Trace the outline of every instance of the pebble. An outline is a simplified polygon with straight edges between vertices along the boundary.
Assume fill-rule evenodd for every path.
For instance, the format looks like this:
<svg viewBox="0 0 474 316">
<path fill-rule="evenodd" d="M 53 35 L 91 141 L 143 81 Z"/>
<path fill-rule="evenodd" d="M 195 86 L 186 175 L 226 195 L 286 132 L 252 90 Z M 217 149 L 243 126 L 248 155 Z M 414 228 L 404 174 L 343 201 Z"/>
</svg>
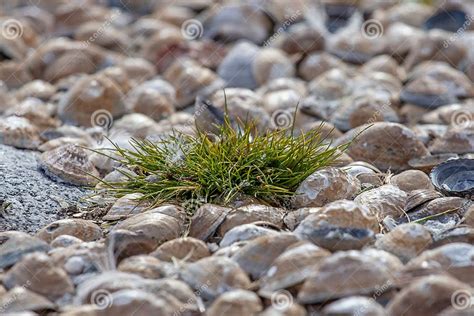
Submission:
<svg viewBox="0 0 474 316">
<path fill-rule="evenodd" d="M 275 259 L 266 273 L 260 280 L 261 281 L 259 294 L 263 296 L 270 296 L 277 291 L 294 286 L 302 282 L 316 271 L 322 259 L 330 255 L 330 252 L 311 243 L 306 241 L 301 241 L 289 246 L 284 252 Z"/>
<path fill-rule="evenodd" d="M 116 229 L 120 229 L 129 230 L 129 231 L 142 234 L 143 238 L 156 246 L 158 246 L 165 242 L 179 237 L 184 229 L 184 211 L 178 207 L 169 205 L 171 206 L 163 206 L 132 216 L 119 223 L 116 227 Z"/>
<path fill-rule="evenodd" d="M 437 314 L 446 308 L 452 306 L 453 296 L 458 291 L 470 291 L 470 286 L 451 277 L 434 275 L 422 278 L 404 288 L 392 299 L 387 307 L 387 312 L 392 315 L 398 315 L 402 313 L 406 315 L 420 315 L 420 313 L 428 313 L 432 315 Z"/>
<path fill-rule="evenodd" d="M 419 255 L 408 262 L 405 268 L 408 270 L 416 268 L 428 269 L 433 268 L 444 268 L 446 269 L 458 267 L 467 267 L 474 268 L 474 258 L 472 254 L 474 250 L 474 246 L 466 243 L 451 243 L 431 250 L 426 250 Z"/>
<path fill-rule="evenodd" d="M 422 252 L 427 249 L 432 245 L 433 241 L 432 235 L 426 228 L 419 224 L 415 223 L 406 223 L 398 226 L 393 230 L 377 239 L 375 243 L 375 248 L 387 251 L 397 256 L 401 261 L 405 263 L 419 255 Z"/>
<path fill-rule="evenodd" d="M 271 263 L 289 246 L 297 242 L 298 240 L 297 236 L 289 233 L 279 233 L 281 234 L 264 236 L 254 239 L 245 245 L 234 254 L 232 258 L 245 272 L 249 274 L 252 279 L 259 279 L 269 268 Z"/>
<path fill-rule="evenodd" d="M 259 297 L 253 292 L 244 290 L 237 289 L 232 291 L 227 292 L 217 298 L 209 308 L 206 313 L 210 316 L 217 316 L 229 313 L 229 314 L 234 315 L 251 315 L 260 312 L 263 308 L 262 304 Z"/>
<path fill-rule="evenodd" d="M 429 152 L 423 144 L 410 129 L 398 123 L 381 122 L 377 122 L 368 127 L 364 125 L 358 128 L 351 130 L 339 139 L 336 144 L 343 144 L 354 138 L 357 134 L 361 133 L 349 147 L 347 152 L 353 159 L 367 162 L 372 164 L 383 171 L 390 169 L 393 171 L 401 171 L 409 169 L 408 161 L 415 158 L 419 158 L 428 154 Z"/>
<path fill-rule="evenodd" d="M 41 143 L 39 129 L 31 123 L 28 119 L 20 117 L 14 116 L 9 116 L 11 117 L 4 118 L 0 120 L 0 143 L 22 149 L 36 149 Z"/>
<path fill-rule="evenodd" d="M 0 297 L 0 305 L 5 308 L 2 309 L 2 313 L 12 313 L 22 315 L 22 313 L 26 315 L 35 315 L 33 314 L 29 314 L 30 311 L 34 312 L 46 310 L 51 310 L 55 309 L 55 304 L 43 296 L 35 293 L 22 286 L 17 286 L 10 290 L 5 294 Z"/>
<path fill-rule="evenodd" d="M 226 232 L 219 244 L 220 247 L 227 247 L 235 243 L 243 241 L 248 241 L 256 238 L 261 236 L 274 235 L 279 233 L 275 230 L 271 229 L 255 225 L 256 224 L 242 224 L 233 228 Z"/>
<path fill-rule="evenodd" d="M 117 268 L 118 271 L 140 275 L 144 278 L 157 279 L 165 277 L 167 272 L 162 261 L 152 256 L 144 255 L 140 255 L 128 257 L 121 261 Z"/>
<path fill-rule="evenodd" d="M 63 219 L 50 224 L 38 231 L 39 232 L 35 235 L 39 238 L 49 243 L 50 243 L 58 237 L 64 235 L 75 237 L 82 241 L 91 241 L 99 239 L 102 237 L 102 231 L 100 227 L 90 221 L 81 219 Z"/>
<path fill-rule="evenodd" d="M 248 42 L 242 42 L 235 45 L 228 53 L 219 66 L 217 71 L 218 75 L 226 81 L 226 85 L 230 87 L 235 87 L 253 89 L 257 88 L 257 84 L 252 67 L 252 62 L 255 58 L 258 52 L 258 47 Z"/>
<path fill-rule="evenodd" d="M 308 207 L 319 207 L 331 202 L 341 199 L 350 199 L 354 198 L 360 189 L 360 181 L 350 176 L 338 168 L 328 167 L 324 169 L 316 171 L 303 181 L 296 190 L 296 194 L 292 201 L 293 207 L 297 208 Z"/>
<path fill-rule="evenodd" d="M 372 214 L 367 207 L 357 205 L 354 201 L 341 200 L 333 202 L 328 204 L 319 211 L 307 216 L 295 230 L 295 233 L 301 238 L 311 241 L 317 245 L 332 251 L 354 249 L 360 249 L 366 244 L 372 242 L 374 238 L 374 233 L 379 231 L 379 227 L 377 217 Z"/>
<path fill-rule="evenodd" d="M 293 64 L 283 51 L 273 48 L 264 48 L 266 49 L 261 49 L 255 57 L 252 67 L 253 72 L 253 76 L 259 86 L 264 84 L 274 79 L 280 78 L 293 77 L 295 72 Z"/>
<path fill-rule="evenodd" d="M 338 252 L 330 256 L 323 259 L 314 275 L 307 279 L 298 293 L 297 301 L 304 304 L 309 304 L 323 302 L 329 299 L 353 295 L 369 295 L 384 287 L 388 287 L 393 283 L 391 274 L 380 262 L 376 262 L 372 258 L 352 249 L 351 251 Z"/>
<path fill-rule="evenodd" d="M 46 252 L 50 250 L 50 248 L 48 244 L 39 238 L 33 237 L 28 234 L 21 232 L 13 231 L 0 232 L 0 268 L 4 269 L 13 265 L 22 259 L 26 255 L 30 253 L 37 252 Z"/>
<path fill-rule="evenodd" d="M 127 104 L 133 112 L 142 113 L 155 120 L 159 120 L 164 117 L 168 116 L 174 112 L 174 104 L 176 101 L 176 92 L 174 87 L 169 83 L 161 79 L 155 79 L 153 80 L 147 81 L 137 86 L 129 92 L 128 97 L 127 95 L 128 100 Z"/>
<path fill-rule="evenodd" d="M 90 77 L 88 76 L 81 79 L 74 83 L 70 89 L 60 100 L 58 109 L 58 113 L 62 120 L 70 124 L 85 126 L 92 126 L 95 124 L 100 124 L 100 118 L 99 113 L 106 113 L 105 120 L 110 120 L 123 115 L 126 111 L 126 105 L 124 101 L 123 93 L 115 82 L 104 75 L 95 75 Z"/>
<path fill-rule="evenodd" d="M 223 236 L 231 229 L 238 226 L 243 224 L 247 224 L 255 222 L 264 221 L 273 225 L 276 227 L 281 228 L 283 227 L 283 218 L 285 214 L 285 210 L 280 208 L 264 206 L 265 205 L 249 205 L 247 206 L 243 206 L 229 212 L 226 216 L 224 220 L 219 227 L 217 232 L 219 236 Z"/>
<path fill-rule="evenodd" d="M 428 176 L 424 172 L 417 170 L 406 170 L 390 178 L 390 184 L 391 184 L 406 192 L 409 192 L 413 190 L 420 190 L 422 189 L 429 190 L 434 188 Z"/>
<path fill-rule="evenodd" d="M 351 296 L 353 297 L 344 298 L 340 299 L 325 306 L 321 313 L 324 315 L 338 315 L 347 314 L 345 315 L 354 314 L 368 316 L 382 316 L 387 314 L 383 307 L 374 300 L 374 299 L 362 296 Z"/>
<path fill-rule="evenodd" d="M 203 240 L 207 240 L 211 236 L 212 236 L 225 219 L 227 214 L 231 211 L 231 208 L 228 208 L 217 205 L 209 204 L 205 204 L 197 209 L 191 220 L 191 224 L 190 229 L 189 236 L 199 239 Z"/>
<path fill-rule="evenodd" d="M 321 211 L 315 212 L 304 219 L 301 225 L 310 224 L 310 225 L 327 224 L 343 227 L 368 228 L 375 232 L 379 232 L 379 227 L 377 219 L 370 211 L 367 207 L 358 204 L 353 201 L 345 200 L 341 200 L 329 203 L 319 210 Z"/>
<path fill-rule="evenodd" d="M 239 266 L 236 262 L 228 258 L 211 256 L 212 257 L 207 257 L 185 266 L 180 273 L 180 278 L 195 290 L 199 290 L 203 299 L 212 300 L 230 289 L 244 289 L 249 287 L 251 282 L 248 276 Z"/>
<path fill-rule="evenodd" d="M 103 218 L 103 220 L 111 221 L 124 219 L 134 215 L 142 213 L 147 210 L 151 206 L 146 202 L 140 201 L 140 198 L 144 195 L 139 193 L 135 193 L 133 194 L 128 194 L 118 199 L 115 202 Z"/>
<path fill-rule="evenodd" d="M 102 315 L 116 315 L 121 313 L 125 314 L 148 315 L 155 313 L 164 314 L 162 315 L 171 314 L 180 308 L 176 307 L 179 303 L 171 298 L 167 299 L 161 296 L 160 297 L 147 292 L 145 290 L 131 289 L 125 289 L 114 292 L 110 296 L 110 304 L 106 305 L 102 310 Z M 103 307 L 96 303 L 99 310 Z"/>
<path fill-rule="evenodd" d="M 63 182 L 75 185 L 82 186 L 94 185 L 98 183 L 99 172 L 97 170 L 90 160 L 89 152 L 79 146 L 68 144 L 56 148 L 50 151 L 45 152 L 39 157 L 38 164 L 41 169 L 51 178 L 59 182 Z"/>
<path fill-rule="evenodd" d="M 127 114 L 122 117 L 114 122 L 113 126 L 110 131 L 110 135 L 113 141 L 117 141 L 112 138 L 122 137 L 128 139 L 128 138 L 145 139 L 147 136 L 152 135 L 158 131 L 159 131 L 159 127 L 153 119 L 147 116 L 140 113 L 134 113 L 130 114 Z"/>
<path fill-rule="evenodd" d="M 4 277 L 3 284 L 10 289 L 16 287 L 26 286 L 30 290 L 46 297 L 52 300 L 59 298 L 68 293 L 73 293 L 74 289 L 72 282 L 66 272 L 60 267 L 56 267 L 50 257 L 43 253 L 33 253 L 25 256 L 8 271 Z"/>
<path fill-rule="evenodd" d="M 360 194 L 355 198 L 355 202 L 368 208 L 371 213 L 381 220 L 387 216 L 399 217 L 403 215 L 404 208 L 408 197 L 405 192 L 392 185 L 383 185 L 383 186 L 366 191 Z"/>
<path fill-rule="evenodd" d="M 205 243 L 201 240 L 190 237 L 185 237 L 171 240 L 164 243 L 151 253 L 149 254 L 163 261 L 172 261 L 175 259 L 180 260 L 184 260 L 188 262 L 194 262 L 205 257 L 210 256 L 210 253 Z"/>
</svg>

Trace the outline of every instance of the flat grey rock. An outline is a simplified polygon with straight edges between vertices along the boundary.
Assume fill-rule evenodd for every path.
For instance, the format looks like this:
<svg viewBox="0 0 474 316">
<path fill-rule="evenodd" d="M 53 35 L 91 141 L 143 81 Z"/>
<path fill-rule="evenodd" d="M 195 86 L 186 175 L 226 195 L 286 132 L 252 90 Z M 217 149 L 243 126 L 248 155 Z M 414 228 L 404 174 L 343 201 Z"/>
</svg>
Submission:
<svg viewBox="0 0 474 316">
<path fill-rule="evenodd" d="M 0 144 L 0 231 L 15 230 L 31 233 L 35 232 L 40 228 L 52 222 L 66 217 L 66 209 L 70 206 L 76 205 L 83 196 L 89 192 L 85 189 L 56 182 L 44 175 L 38 168 L 36 159 L 39 153 L 31 151 L 19 150 L 12 147 Z M 4 212 L 1 206 L 5 203 L 12 203 Z"/>
</svg>

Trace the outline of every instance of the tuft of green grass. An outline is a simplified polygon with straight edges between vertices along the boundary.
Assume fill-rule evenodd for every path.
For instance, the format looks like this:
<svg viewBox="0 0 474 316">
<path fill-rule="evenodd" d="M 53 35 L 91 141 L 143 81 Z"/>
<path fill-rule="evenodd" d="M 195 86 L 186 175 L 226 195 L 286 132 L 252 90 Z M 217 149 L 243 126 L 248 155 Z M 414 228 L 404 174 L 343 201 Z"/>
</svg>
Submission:
<svg viewBox="0 0 474 316">
<path fill-rule="evenodd" d="M 135 172 L 139 176 L 132 176 L 125 173 L 127 181 L 119 183 L 106 183 L 107 191 L 118 197 L 131 193 L 142 193 L 147 200 L 152 200 L 157 204 L 166 202 L 181 203 L 191 200 L 227 204 L 237 197 L 244 195 L 253 197 L 271 205 L 279 206 L 286 205 L 301 182 L 318 169 L 331 165 L 340 154 L 347 148 L 348 144 L 334 147 L 322 136 L 321 127 L 306 133 L 295 136 L 292 128 L 268 131 L 262 134 L 255 133 L 256 127 L 252 122 L 240 122 L 241 128 L 234 129 L 226 113 L 224 122 L 219 128 L 218 136 L 213 137 L 198 131 L 194 136 L 177 132 L 156 142 L 145 140 L 131 140 L 132 149 L 124 149 L 114 144 L 113 152 L 116 160 Z"/>
</svg>

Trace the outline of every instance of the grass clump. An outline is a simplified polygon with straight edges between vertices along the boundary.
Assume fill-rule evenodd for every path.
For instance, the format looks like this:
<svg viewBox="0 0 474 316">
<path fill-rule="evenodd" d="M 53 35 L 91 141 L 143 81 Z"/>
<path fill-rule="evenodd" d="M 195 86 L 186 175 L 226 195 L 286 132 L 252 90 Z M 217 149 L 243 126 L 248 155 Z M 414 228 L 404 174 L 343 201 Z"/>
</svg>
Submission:
<svg viewBox="0 0 474 316">
<path fill-rule="evenodd" d="M 247 122 L 242 124 L 239 130 L 234 129 L 227 114 L 219 130 L 218 137 L 211 138 L 205 133 L 199 131 L 193 136 L 177 132 L 156 142 L 145 140 L 131 140 L 132 149 L 124 149 L 114 145 L 113 151 L 119 162 L 135 172 L 137 176 L 127 175 L 127 181 L 119 183 L 107 183 L 107 190 L 117 196 L 133 193 L 142 193 L 147 200 L 152 200 L 158 204 L 165 202 L 183 203 L 192 199 L 207 202 L 226 204 L 241 195 L 251 196 L 269 204 L 279 206 L 286 205 L 300 183 L 316 170 L 332 164 L 347 145 L 331 148 L 327 141 L 322 137 L 321 128 L 294 136 L 293 128 L 269 131 L 263 134 L 255 134 L 255 124 Z"/>
</svg>

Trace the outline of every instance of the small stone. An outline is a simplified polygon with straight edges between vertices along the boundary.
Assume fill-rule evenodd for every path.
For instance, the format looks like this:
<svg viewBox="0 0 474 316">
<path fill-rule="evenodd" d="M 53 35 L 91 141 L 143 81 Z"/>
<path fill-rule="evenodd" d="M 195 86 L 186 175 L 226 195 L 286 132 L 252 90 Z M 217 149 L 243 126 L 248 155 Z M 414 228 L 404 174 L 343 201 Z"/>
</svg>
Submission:
<svg viewBox="0 0 474 316">
<path fill-rule="evenodd" d="M 390 184 L 391 184 L 406 192 L 409 192 L 415 190 L 419 190 L 423 189 L 427 190 L 434 189 L 430 179 L 424 172 L 417 170 L 408 170 L 400 173 L 390 178 Z"/>
<path fill-rule="evenodd" d="M 387 307 L 387 312 L 391 315 L 404 315 L 408 316 L 429 315 L 436 315 L 446 308 L 452 306 L 453 296 L 460 291 L 465 291 L 470 294 L 471 289 L 468 285 L 448 276 L 442 276 L 434 275 L 422 278 L 412 283 L 408 286 L 402 289 L 389 303 Z"/>
<path fill-rule="evenodd" d="M 121 197 L 114 203 L 107 213 L 103 218 L 103 220 L 112 221 L 124 219 L 134 215 L 142 213 L 147 210 L 151 206 L 148 202 L 139 200 L 144 196 L 140 193 L 134 193 L 132 194 L 128 194 Z"/>
<path fill-rule="evenodd" d="M 147 254 L 154 250 L 157 246 L 156 241 L 148 236 L 146 232 L 138 230 L 134 232 L 128 230 L 120 229 L 113 229 L 108 235 L 106 240 L 106 244 L 109 249 L 112 249 L 115 258 L 119 261 L 125 258 L 136 255 Z"/>
<path fill-rule="evenodd" d="M 357 205 L 354 201 L 341 200 L 330 203 L 315 213 L 308 215 L 294 231 L 300 238 L 308 240 L 323 248 L 333 251 L 339 250 L 358 249 L 370 242 L 374 239 L 374 232 L 379 232 L 379 225 L 376 217 L 365 207 Z"/>
<path fill-rule="evenodd" d="M 274 79 L 280 78 L 293 77 L 295 72 L 293 64 L 286 54 L 282 51 L 278 49 L 272 48 L 267 47 L 260 50 L 256 55 L 252 65 L 253 75 L 258 85 L 262 85 Z"/>
<path fill-rule="evenodd" d="M 459 267 L 474 269 L 474 246 L 466 243 L 450 243 L 431 250 L 427 250 L 423 252 L 418 256 L 409 261 L 405 266 L 406 270 L 417 269 L 431 269 L 454 270 L 454 268 Z M 461 277 L 461 280 L 465 281 L 466 279 Z"/>
<path fill-rule="evenodd" d="M 304 207 L 288 213 L 287 214 L 284 218 L 284 222 L 287 228 L 288 228 L 292 231 L 310 214 L 319 212 L 321 208 L 311 207 Z"/>
<path fill-rule="evenodd" d="M 92 299 L 91 303 L 96 305 L 99 313 L 106 316 L 119 315 L 151 315 L 155 314 L 162 315 L 172 315 L 178 311 L 179 302 L 173 297 L 167 297 L 163 295 L 158 296 L 148 292 L 146 290 L 134 289 L 123 289 L 112 293 L 104 292 L 99 289 L 96 295 L 91 297 Z M 105 293 L 105 305 L 99 298 L 99 293 Z"/>
<path fill-rule="evenodd" d="M 380 221 L 387 216 L 392 216 L 395 218 L 402 216 L 407 200 L 407 194 L 403 191 L 392 185 L 383 185 L 383 186 L 366 191 L 360 194 L 355 198 L 355 202 L 368 208 L 372 214 L 376 216 Z"/>
<path fill-rule="evenodd" d="M 91 143 L 90 143 L 86 140 L 82 138 L 64 137 L 60 137 L 48 141 L 39 146 L 38 149 L 39 151 L 44 152 L 50 151 L 62 146 L 70 144 L 71 145 L 75 145 L 83 147 L 87 147 L 91 146 Z"/>
<path fill-rule="evenodd" d="M 450 228 L 436 235 L 433 247 L 438 247 L 446 244 L 455 243 L 467 243 L 471 244 L 474 243 L 474 228 L 463 226 L 459 226 Z"/>
<path fill-rule="evenodd" d="M 45 297 L 29 290 L 24 286 L 17 286 L 12 289 L 5 294 L 0 297 L 0 306 L 2 306 L 2 314 L 27 315 L 31 315 L 28 313 L 32 311 L 35 312 L 37 311 L 54 310 L 56 305 Z"/>
<path fill-rule="evenodd" d="M 422 252 L 430 247 L 433 241 L 430 232 L 420 224 L 414 223 L 408 223 L 397 226 L 393 230 L 377 239 L 375 243 L 375 248 L 387 251 L 397 256 L 401 261 L 405 263 L 419 255 Z"/>
<path fill-rule="evenodd" d="M 160 128 L 158 124 L 151 118 L 143 114 L 139 113 L 130 113 L 132 114 L 127 114 L 122 117 L 114 122 L 112 127 L 109 133 L 109 137 L 113 142 L 117 142 L 116 138 L 122 138 L 129 142 L 129 138 L 144 139 L 148 136 L 156 133 Z M 106 142 L 106 146 L 109 146 L 108 142 Z"/>
<path fill-rule="evenodd" d="M 259 313 L 263 308 L 262 304 L 259 297 L 253 292 L 244 290 L 237 289 L 232 291 L 227 292 L 218 297 L 213 303 L 207 310 L 206 314 L 210 316 L 233 315 L 253 315 Z"/>
<path fill-rule="evenodd" d="M 163 261 L 167 261 L 171 262 L 174 258 L 180 260 L 185 260 L 188 262 L 194 262 L 205 257 L 211 256 L 209 250 L 205 243 L 201 240 L 190 237 L 183 238 L 179 238 L 168 241 L 159 246 L 156 250 L 149 254 Z"/>
<path fill-rule="evenodd" d="M 88 220 L 78 219 L 62 219 L 54 222 L 41 229 L 36 236 L 41 239 L 49 243 L 50 243 L 57 237 L 61 235 L 69 235 L 78 238 L 83 241 L 91 241 L 96 240 L 102 237 L 102 231 L 100 227 L 92 222 Z"/>
<path fill-rule="evenodd" d="M 243 224 L 247 224 L 255 222 L 264 221 L 272 224 L 276 227 L 283 228 L 283 218 L 286 212 L 284 209 L 262 205 L 253 204 L 251 205 L 243 206 L 236 209 L 232 210 L 226 215 L 225 219 L 219 227 L 218 230 L 218 234 L 223 237 L 229 230 L 233 228 Z"/>
<path fill-rule="evenodd" d="M 228 53 L 219 66 L 217 72 L 219 76 L 225 80 L 228 87 L 236 87 L 252 89 L 256 89 L 257 84 L 252 67 L 252 62 L 258 53 L 258 46 L 247 42 L 242 42 L 235 45 Z"/>
<path fill-rule="evenodd" d="M 289 246 L 284 252 L 275 259 L 265 274 L 260 280 L 260 287 L 259 294 L 266 297 L 270 297 L 276 291 L 294 286 L 302 282 L 316 271 L 322 259 L 330 255 L 330 252 L 306 241 L 301 241 Z"/>
<path fill-rule="evenodd" d="M 208 68 L 203 67 L 196 62 L 190 59 L 184 59 L 180 60 L 177 60 L 164 72 L 163 77 L 176 88 L 176 108 L 181 109 L 193 103 L 195 99 L 198 95 L 207 96 L 211 95 L 215 91 L 219 90 L 223 87 L 224 83 L 221 78 Z"/>
<path fill-rule="evenodd" d="M 45 254 L 41 253 L 33 253 L 26 256 L 9 270 L 5 276 L 3 283 L 8 288 L 12 288 L 16 286 L 21 286 L 26 285 L 28 289 L 49 298 L 53 300 L 59 298 L 67 293 L 71 293 L 74 291 L 74 287 L 66 272 L 60 267 L 55 266 L 54 262 Z"/>
<path fill-rule="evenodd" d="M 332 55 L 325 52 L 315 52 L 306 56 L 302 61 L 299 66 L 298 73 L 304 80 L 310 81 L 325 72 L 331 69 L 344 67 L 345 64 L 339 59 Z"/>
<path fill-rule="evenodd" d="M 99 75 L 87 76 L 78 80 L 61 99 L 59 104 L 58 113 L 62 120 L 73 125 L 79 125 L 88 127 L 98 123 L 99 113 L 105 113 L 104 118 L 110 121 L 125 114 L 126 108 L 124 101 L 124 97 L 119 86 L 111 79 L 100 73 Z"/>
<path fill-rule="evenodd" d="M 274 259 L 284 252 L 287 247 L 297 242 L 298 240 L 297 236 L 289 233 L 279 233 L 281 234 L 264 236 L 252 240 L 239 250 L 231 258 L 238 263 L 242 269 L 248 273 L 253 279 L 258 279 L 266 273 Z"/>
<path fill-rule="evenodd" d="M 50 250 L 50 246 L 45 242 L 39 238 L 33 237 L 25 233 L 16 231 L 8 231 L 4 232 L 0 232 L 0 270 L 11 266 L 22 259 L 25 255 L 34 252 L 46 252 Z"/>
<path fill-rule="evenodd" d="M 63 266 L 64 269 L 69 275 L 74 276 L 80 275 L 89 270 L 88 267 L 89 262 L 88 262 L 82 257 L 78 255 L 76 256 L 72 256 L 68 258 L 65 262 Z"/>
<path fill-rule="evenodd" d="M 353 201 L 345 200 L 340 200 L 329 203 L 319 210 L 309 215 L 302 221 L 301 225 L 312 225 L 314 226 L 327 224 L 342 227 L 366 228 L 375 232 L 379 232 L 379 225 L 377 219 L 367 207 L 358 204 Z"/>
<path fill-rule="evenodd" d="M 374 188 L 383 185 L 382 176 L 384 175 L 374 166 L 365 162 L 353 162 L 343 167 L 344 172 L 345 171 L 350 175 L 358 179 L 361 183 L 362 189 Z"/>
<path fill-rule="evenodd" d="M 410 129 L 401 124 L 385 122 L 376 122 L 370 126 L 364 125 L 349 131 L 334 144 L 337 145 L 345 143 L 353 140 L 354 136 L 358 135 L 348 148 L 347 152 L 353 159 L 367 162 L 372 164 L 383 171 L 390 169 L 394 171 L 402 171 L 410 168 L 407 162 L 411 159 L 428 155 L 429 152 L 423 144 Z"/>
<path fill-rule="evenodd" d="M 322 311 L 322 315 L 348 315 L 371 316 L 385 316 L 386 313 L 383 307 L 373 299 L 368 297 L 360 296 L 350 296 L 352 297 L 344 298 L 340 299 L 325 306 Z"/>
<path fill-rule="evenodd" d="M 319 207 L 331 202 L 342 199 L 350 199 L 354 198 L 360 189 L 360 181 L 350 176 L 340 169 L 332 167 L 328 167 L 321 170 L 316 171 L 303 181 L 296 190 L 296 194 L 292 201 L 292 203 L 295 208 L 308 207 Z"/>
<path fill-rule="evenodd" d="M 40 168 L 50 177 L 58 181 L 82 186 L 95 185 L 98 181 L 99 173 L 91 161 L 88 152 L 79 146 L 68 144 L 43 153 L 40 157 L 38 163 Z"/>
<path fill-rule="evenodd" d="M 155 74 L 155 70 L 153 64 L 142 58 L 129 57 L 124 59 L 119 66 L 125 71 L 130 82 L 132 86 L 136 86 L 141 83 L 147 80 L 152 78 Z"/>
<path fill-rule="evenodd" d="M 226 232 L 219 244 L 220 247 L 227 247 L 237 242 L 253 240 L 254 239 L 261 236 L 274 235 L 279 233 L 275 230 L 255 225 L 256 224 L 243 224 L 233 228 Z"/>
<path fill-rule="evenodd" d="M 14 116 L 3 118 L 0 119 L 0 143 L 18 148 L 27 149 L 36 149 L 41 143 L 39 132 L 38 128 L 31 123 L 28 119 L 20 117 Z"/>
<path fill-rule="evenodd" d="M 123 168 L 119 167 L 109 173 L 102 179 L 104 181 L 98 183 L 95 188 L 98 189 L 103 189 L 107 187 L 103 182 L 109 183 L 118 182 L 122 183 L 128 181 L 129 177 L 127 176 L 134 177 L 138 176 L 136 173 L 126 168 Z"/>
<path fill-rule="evenodd" d="M 133 216 L 128 218 L 121 222 L 116 227 L 116 229 L 123 229 L 138 233 L 139 232 L 147 239 L 157 247 L 158 246 L 165 242 L 179 237 L 182 233 L 184 229 L 184 211 L 182 208 L 172 205 L 168 205 L 164 206 L 161 206 Z"/>
<path fill-rule="evenodd" d="M 27 119 L 37 130 L 42 131 L 55 128 L 60 125 L 60 121 L 54 117 L 55 111 L 55 107 L 51 104 L 45 103 L 39 99 L 35 98 L 27 98 L 11 107 L 5 111 L 5 116 L 19 117 Z M 23 133 L 25 132 L 24 126 L 22 129 Z"/>
<path fill-rule="evenodd" d="M 157 279 L 162 278 L 166 276 L 166 271 L 165 264 L 160 260 L 152 256 L 146 255 L 139 255 L 126 258 L 119 263 L 117 270 L 124 272 L 136 274 L 149 279 Z"/>
<path fill-rule="evenodd" d="M 212 204 L 204 204 L 199 208 L 193 216 L 191 220 L 191 225 L 189 235 L 190 236 L 198 239 L 205 240 L 212 236 L 217 229 L 225 219 L 227 215 L 232 209 Z"/>
<path fill-rule="evenodd" d="M 79 244 L 83 242 L 82 240 L 76 237 L 69 235 L 60 235 L 56 237 L 50 242 L 51 247 L 57 248 L 60 247 L 68 247 L 70 246 Z"/>
<path fill-rule="evenodd" d="M 422 171 L 428 174 L 430 173 L 433 168 L 439 164 L 448 160 L 449 159 L 454 158 L 458 158 L 458 154 L 439 154 L 435 155 L 429 155 L 418 158 L 411 159 L 408 163 L 411 167 Z"/>
<path fill-rule="evenodd" d="M 350 295 L 368 295 L 382 288 L 389 288 L 393 282 L 391 272 L 380 262 L 376 261 L 371 257 L 363 254 L 357 251 L 352 250 L 350 251 L 338 252 L 321 260 L 319 267 L 312 276 L 306 280 L 298 294 L 298 302 L 306 304 L 311 304 Z"/>
<path fill-rule="evenodd" d="M 20 62 L 8 61 L 2 60 L 2 64 L 0 66 L 0 79 L 8 88 L 15 89 L 20 87 L 34 79 L 28 69 L 24 62 L 18 63 Z M 15 76 L 11 76 L 14 72 Z"/>
<path fill-rule="evenodd" d="M 402 270 L 404 266 L 400 259 L 394 255 L 386 251 L 372 248 L 367 248 L 362 250 L 362 254 L 372 258 L 375 262 L 379 262 L 383 266 L 391 273 L 396 273 Z"/>
<path fill-rule="evenodd" d="M 223 293 L 232 289 L 247 288 L 250 286 L 250 281 L 247 275 L 239 266 L 235 261 L 225 257 L 218 257 L 210 256 L 189 264 L 184 267 L 180 273 L 181 279 L 194 289 L 199 291 L 202 297 L 207 300 L 213 300 Z"/>
<path fill-rule="evenodd" d="M 261 316 L 306 316 L 307 312 L 305 308 L 301 305 L 295 302 L 294 302 L 288 306 L 287 305 L 285 297 L 287 297 L 286 295 L 282 297 L 284 298 L 282 305 L 284 306 L 277 305 L 275 306 L 272 305 L 268 307 L 259 315 Z"/>
<path fill-rule="evenodd" d="M 105 271 L 93 277 L 87 278 L 77 285 L 74 297 L 73 297 L 72 302 L 74 305 L 91 304 L 97 305 L 100 304 L 100 297 L 104 298 L 105 293 L 106 304 L 110 297 L 107 293 L 111 294 L 124 289 L 144 289 L 148 288 L 152 293 L 154 288 L 158 291 L 160 285 L 157 280 L 153 280 L 145 279 L 137 275 L 118 271 Z"/>
<path fill-rule="evenodd" d="M 173 86 L 169 83 L 161 79 L 155 79 L 143 83 L 131 90 L 127 96 L 128 106 L 135 112 L 144 114 L 157 121 L 168 116 L 174 112 L 174 105 L 176 97 L 176 92 Z"/>
<path fill-rule="evenodd" d="M 373 58 L 366 63 L 361 67 L 361 70 L 368 73 L 373 72 L 384 72 L 396 77 L 401 80 L 405 80 L 406 74 L 402 67 L 400 67 L 396 59 L 389 55 L 381 55 Z"/>
<path fill-rule="evenodd" d="M 268 12 L 262 8 L 258 9 L 253 6 L 249 3 L 244 3 L 238 2 L 229 4 L 225 6 L 219 7 L 214 10 L 210 11 L 210 16 L 207 16 L 204 22 L 204 31 L 203 35 L 207 38 L 216 39 L 221 39 L 225 42 L 239 42 L 250 41 L 253 43 L 260 44 L 271 35 L 272 25 L 270 16 Z M 211 7 L 213 5 L 207 4 Z"/>
<path fill-rule="evenodd" d="M 408 217 L 405 215 L 399 218 L 399 221 L 405 222 L 410 221 L 423 220 L 425 218 L 434 216 L 434 218 L 429 218 L 422 224 L 431 231 L 434 236 L 445 230 L 453 227 L 459 224 L 461 220 L 461 215 L 466 211 L 469 206 L 469 201 L 459 197 L 439 197 L 431 200 L 411 210 L 407 213 Z"/>
<path fill-rule="evenodd" d="M 330 121 L 340 130 L 344 132 L 365 124 L 383 121 L 398 123 L 400 121 L 397 112 L 389 105 L 391 101 L 387 101 L 387 97 L 383 95 L 379 96 L 366 93 L 368 95 L 362 95 L 344 103 L 334 113 Z"/>
<path fill-rule="evenodd" d="M 422 190 L 414 190 L 409 192 L 407 202 L 405 206 L 405 212 L 409 212 L 413 211 L 417 209 L 425 203 L 429 202 L 435 199 L 442 197 L 441 193 L 432 189 L 428 190 L 420 189 Z"/>
<path fill-rule="evenodd" d="M 436 154 L 452 153 L 461 154 L 470 153 L 474 152 L 474 128 L 472 127 L 470 128 L 456 128 L 448 129 L 440 138 L 435 138 L 428 148 L 431 153 Z"/>
</svg>

